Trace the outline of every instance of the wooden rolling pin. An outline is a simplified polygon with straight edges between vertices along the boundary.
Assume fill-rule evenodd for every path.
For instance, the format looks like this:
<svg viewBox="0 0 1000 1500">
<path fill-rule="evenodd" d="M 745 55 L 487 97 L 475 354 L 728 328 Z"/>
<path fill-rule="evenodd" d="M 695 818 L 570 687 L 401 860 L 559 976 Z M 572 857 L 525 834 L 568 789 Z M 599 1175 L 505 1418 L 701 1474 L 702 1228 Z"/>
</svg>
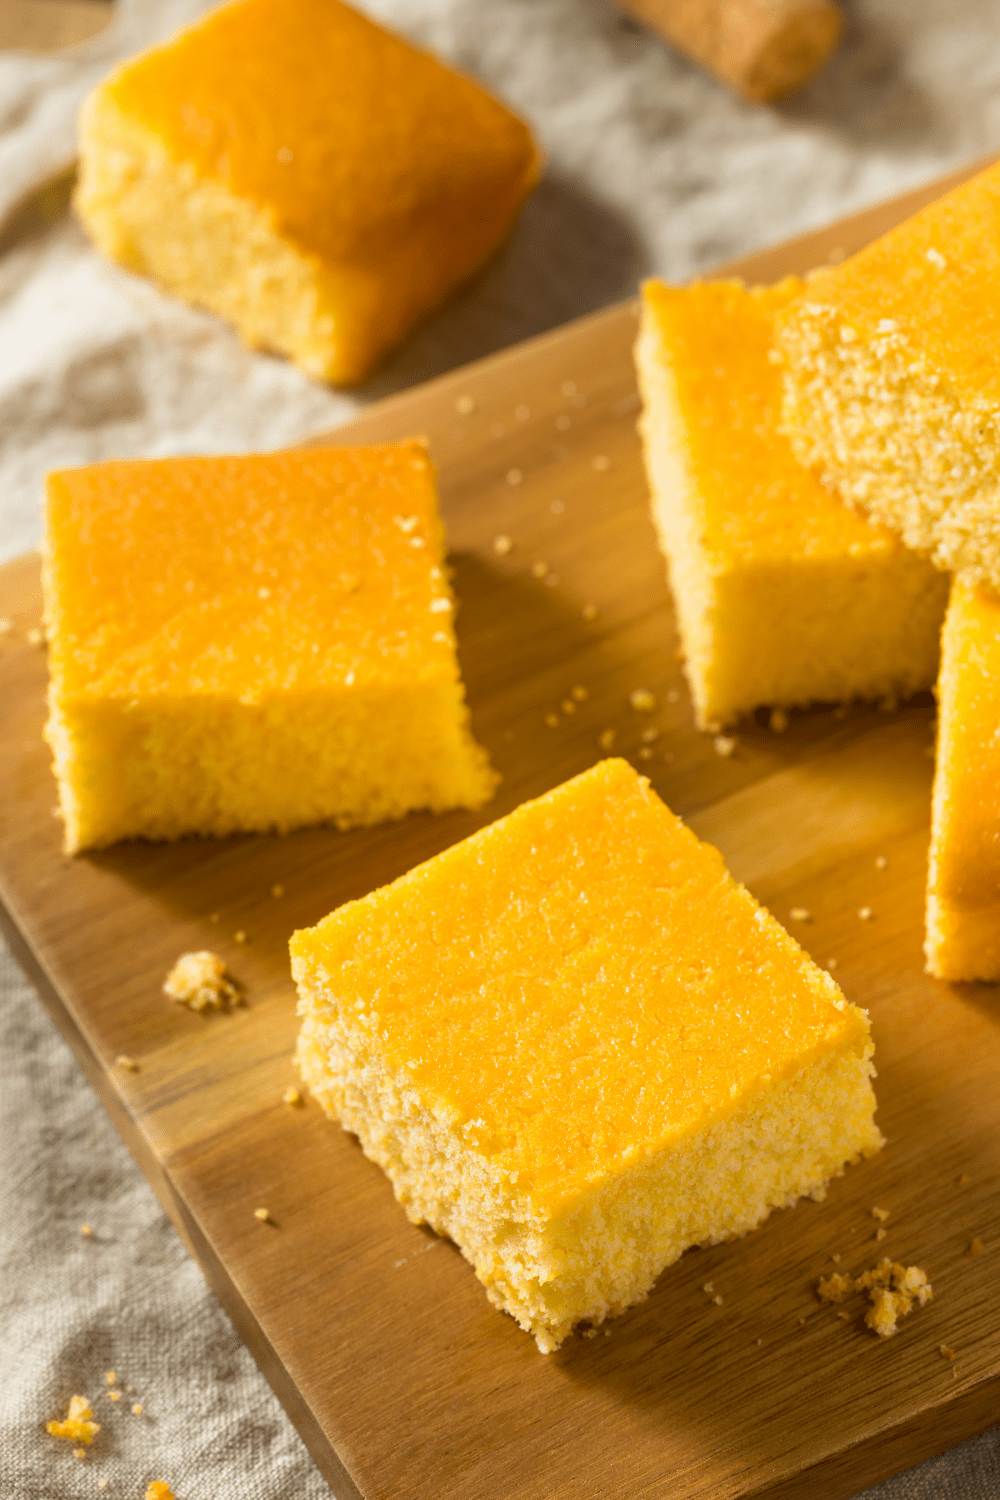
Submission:
<svg viewBox="0 0 1000 1500">
<path fill-rule="evenodd" d="M 835 0 L 619 0 L 625 8 L 748 99 L 759 103 L 776 99 L 801 86 L 819 68 L 840 39 L 843 19 Z"/>
</svg>

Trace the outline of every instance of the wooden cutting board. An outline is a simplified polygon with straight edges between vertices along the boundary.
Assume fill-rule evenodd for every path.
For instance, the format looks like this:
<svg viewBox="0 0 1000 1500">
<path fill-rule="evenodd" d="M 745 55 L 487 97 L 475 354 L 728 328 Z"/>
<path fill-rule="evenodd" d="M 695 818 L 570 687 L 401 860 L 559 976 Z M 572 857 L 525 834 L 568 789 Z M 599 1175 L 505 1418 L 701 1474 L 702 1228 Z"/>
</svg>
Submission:
<svg viewBox="0 0 1000 1500">
<path fill-rule="evenodd" d="M 663 569 L 647 516 L 631 355 L 635 307 L 605 311 L 373 407 L 337 435 L 347 443 L 427 433 L 437 460 L 458 599 L 461 658 L 477 732 L 505 779 L 485 815 L 418 816 L 373 830 L 128 846 L 70 860 L 61 855 L 48 755 L 41 742 L 46 657 L 25 635 L 40 619 L 37 558 L 19 560 L 0 573 L 0 612 L 16 622 L 0 648 L 0 893 L 7 936 L 181 1234 L 342 1500 L 543 1500 L 848 1496 L 995 1421 L 1000 1401 L 1000 1232 L 1000 1000 L 993 988 L 936 983 L 922 974 L 922 905 L 932 764 L 931 695 L 889 713 L 861 707 L 796 714 L 784 735 L 748 722 L 728 759 L 692 727 Z M 741 1242 L 690 1253 L 663 1275 L 652 1296 L 592 1339 L 575 1338 L 548 1358 L 488 1301 L 457 1250 L 407 1222 L 382 1175 L 316 1107 L 283 1104 L 296 1028 L 287 936 L 595 762 L 603 730 L 781 920 L 805 906 L 813 919 L 791 927 L 821 963 L 833 958 L 848 997 L 872 1010 L 886 1151 L 835 1181 L 825 1204 L 801 1203 Z M 936 1297 L 883 1343 L 815 1299 L 816 1278 L 834 1267 L 859 1271 L 884 1254 L 927 1268 Z M 765 280 L 853 250 L 944 188 L 941 184 L 741 264 L 747 278 Z M 169 1003 L 160 986 L 179 953 L 215 948 L 247 987 L 248 1008 L 203 1019 Z M 638 715 L 627 699 L 640 686 L 656 693 L 657 711 Z M 891 1210 L 884 1242 L 875 1244 L 874 1205 Z M 561 707 L 577 684 L 590 694 L 571 714 Z M 115 1066 L 119 1053 L 139 1061 L 137 1074 Z"/>
</svg>

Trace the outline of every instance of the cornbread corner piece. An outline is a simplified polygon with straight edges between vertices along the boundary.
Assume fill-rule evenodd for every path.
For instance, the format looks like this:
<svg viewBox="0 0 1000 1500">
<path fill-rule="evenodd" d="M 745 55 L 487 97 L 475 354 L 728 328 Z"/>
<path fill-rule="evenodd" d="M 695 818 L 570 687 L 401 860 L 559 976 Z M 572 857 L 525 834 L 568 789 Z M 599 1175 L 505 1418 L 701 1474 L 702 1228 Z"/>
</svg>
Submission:
<svg viewBox="0 0 1000 1500">
<path fill-rule="evenodd" d="M 868 1019 L 726 871 L 718 851 L 696 839 L 625 762 L 612 758 L 509 815 L 362 900 L 349 903 L 290 941 L 302 1023 L 297 1057 L 306 1083 L 329 1116 L 357 1135 L 366 1154 L 384 1169 L 410 1219 L 451 1237 L 474 1267 L 492 1302 L 511 1314 L 545 1352 L 555 1350 L 580 1320 L 597 1324 L 644 1298 L 661 1271 L 690 1247 L 740 1236 L 801 1195 L 823 1196 L 825 1184 L 850 1161 L 878 1150 Z"/>
<path fill-rule="evenodd" d="M 783 420 L 799 459 L 820 468 L 847 501 L 898 531 L 908 545 L 927 554 L 970 586 L 987 583 L 1000 590 L 1000 368 L 995 357 L 1000 338 L 1000 165 L 995 165 L 957 188 L 839 266 L 816 273 L 803 297 L 776 320 L 776 344 L 787 365 Z"/>
<path fill-rule="evenodd" d="M 289 829 L 328 821 L 344 829 L 400 817 L 415 809 L 475 808 L 490 798 L 497 779 L 470 733 L 458 663 L 432 466 L 420 442 L 359 449 L 315 449 L 263 455 L 106 463 L 50 475 L 43 579 L 50 644 L 48 741 L 52 749 L 68 853 L 125 839 Z"/>
<path fill-rule="evenodd" d="M 925 952 L 928 972 L 945 980 L 1000 980 L 1000 745 L 996 728 L 1000 722 L 1000 597 L 954 582 L 942 636 L 942 657 L 938 691 L 938 729 L 927 897 Z"/>
<path fill-rule="evenodd" d="M 239 0 L 216 9 L 170 42 L 122 65 L 88 97 L 81 114 L 78 212 L 100 251 L 186 301 L 205 306 L 230 321 L 248 344 L 287 354 L 311 376 L 353 384 L 424 315 L 484 266 L 512 227 L 523 200 L 539 178 L 542 160 L 526 125 L 480 86 L 336 0 Z"/>
<path fill-rule="evenodd" d="M 788 440 L 778 429 L 782 375 L 769 358 L 774 317 L 802 292 L 803 283 L 790 277 L 773 287 L 748 290 L 739 282 L 709 282 L 676 289 L 654 280 L 644 285 L 636 361 L 645 406 L 641 426 L 655 524 L 667 563 L 698 727 L 718 729 L 763 704 L 788 706 L 816 701 L 903 696 L 932 685 L 937 668 L 939 632 L 947 598 L 948 580 L 886 530 L 855 516 L 796 460 Z"/>
</svg>

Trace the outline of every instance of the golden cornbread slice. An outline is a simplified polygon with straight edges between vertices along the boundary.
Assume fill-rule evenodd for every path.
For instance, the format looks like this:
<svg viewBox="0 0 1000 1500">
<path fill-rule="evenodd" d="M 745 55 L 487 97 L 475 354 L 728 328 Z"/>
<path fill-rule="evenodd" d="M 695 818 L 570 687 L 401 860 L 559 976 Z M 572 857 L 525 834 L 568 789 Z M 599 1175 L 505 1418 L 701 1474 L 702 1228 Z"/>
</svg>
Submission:
<svg viewBox="0 0 1000 1500">
<path fill-rule="evenodd" d="M 985 582 L 1000 590 L 1000 371 L 995 353 L 1000 342 L 1000 168 L 997 164 L 957 188 L 839 266 L 814 273 L 804 296 L 776 320 L 776 343 L 787 364 L 783 422 L 801 461 L 816 464 L 845 499 L 898 531 L 910 547 L 923 551 L 970 586 Z"/>
<path fill-rule="evenodd" d="M 656 280 L 645 283 L 636 361 L 645 408 L 641 425 L 654 520 L 667 563 L 698 727 L 719 727 L 760 706 L 903 695 L 933 685 L 948 583 L 927 561 L 913 555 L 892 533 L 854 516 L 797 461 L 787 438 L 778 430 L 782 376 L 769 358 L 774 316 L 801 293 L 803 282 L 790 277 L 773 287 L 748 290 L 739 282 L 707 282 L 676 289 Z"/>
<path fill-rule="evenodd" d="M 238 0 L 215 10 L 172 40 L 121 66 L 88 97 L 81 114 L 78 213 L 104 255 L 151 277 L 176 296 L 211 309 L 234 324 L 246 342 L 287 354 L 312 376 L 354 383 L 415 323 L 484 265 L 507 234 L 542 165 L 527 126 L 476 83 L 378 26 L 339 0 Z"/>
<path fill-rule="evenodd" d="M 304 1079 L 327 1113 L 357 1135 L 366 1153 L 386 1171 L 408 1216 L 454 1239 L 496 1305 L 510 1312 L 545 1352 L 556 1348 L 579 1320 L 602 1321 L 645 1297 L 659 1273 L 689 1246 L 739 1236 L 804 1193 L 821 1198 L 826 1182 L 856 1156 L 878 1150 L 868 1019 L 725 870 L 720 853 L 697 839 L 625 762 L 613 758 L 529 803 L 364 899 L 349 903 L 290 941 L 302 1019 L 298 1056 Z"/>
<path fill-rule="evenodd" d="M 954 582 L 942 636 L 942 657 L 938 691 L 938 738 L 932 809 L 932 830 L 928 880 L 925 951 L 929 973 L 951 980 L 1000 980 L 1000 597 Z"/>
<path fill-rule="evenodd" d="M 50 667 L 48 725 L 68 852 L 103 846 L 125 838 L 172 839 L 188 833 L 222 835 L 241 830 L 277 830 L 326 821 L 345 827 L 400 817 L 410 810 L 480 806 L 497 780 L 470 734 L 458 664 L 432 467 L 420 442 L 359 449 L 318 449 L 262 455 L 106 463 L 50 474 L 43 573 Z"/>
</svg>

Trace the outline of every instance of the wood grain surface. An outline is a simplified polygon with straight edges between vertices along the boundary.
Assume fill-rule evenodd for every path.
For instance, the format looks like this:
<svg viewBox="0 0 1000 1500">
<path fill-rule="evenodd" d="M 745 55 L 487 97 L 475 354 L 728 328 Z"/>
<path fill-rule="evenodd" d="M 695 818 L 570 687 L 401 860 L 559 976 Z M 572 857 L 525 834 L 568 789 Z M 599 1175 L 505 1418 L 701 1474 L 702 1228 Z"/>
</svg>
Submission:
<svg viewBox="0 0 1000 1500">
<path fill-rule="evenodd" d="M 796 713 L 784 735 L 748 721 L 728 759 L 693 729 L 663 570 L 649 521 L 635 425 L 638 408 L 631 359 L 634 307 L 601 313 L 374 407 L 338 434 L 347 443 L 427 433 L 437 462 L 460 611 L 457 630 L 476 732 L 505 778 L 483 815 L 416 816 L 375 830 L 122 846 L 73 861 L 62 856 L 48 755 L 42 743 L 46 657 L 25 635 L 40 619 L 37 558 L 22 559 L 0 573 L 0 612 L 16 623 L 0 645 L 0 896 L 7 935 L 175 1224 L 342 1500 L 579 1500 L 583 1497 L 845 1497 L 995 1421 L 1000 1400 L 1000 1303 L 995 1280 L 1000 1153 L 1000 1000 L 994 988 L 940 984 L 923 975 L 921 947 L 934 707 L 928 694 L 887 715 L 869 707 Z M 290 930 L 375 887 L 600 758 L 598 737 L 610 727 L 616 745 L 783 921 L 798 906 L 813 914 L 791 930 L 873 1016 L 884 1153 L 834 1182 L 826 1202 L 780 1212 L 744 1241 L 688 1254 L 664 1274 L 651 1297 L 590 1340 L 576 1337 L 548 1358 L 489 1302 L 453 1246 L 409 1224 L 383 1176 L 315 1106 L 286 1106 L 296 1024 L 286 945 Z M 860 1272 L 884 1254 L 927 1268 L 936 1297 L 883 1343 L 815 1299 L 815 1280 L 834 1266 Z M 167 1001 L 160 986 L 179 953 L 204 946 L 220 952 L 247 989 L 247 1008 L 198 1017 Z M 934 194 L 927 190 L 742 264 L 749 279 L 767 279 L 853 249 Z M 655 713 L 634 713 L 627 698 L 639 686 L 656 693 Z M 884 1242 L 876 1244 L 873 1205 L 891 1210 Z M 590 693 L 571 715 L 559 707 L 577 684 Z M 115 1067 L 119 1053 L 137 1059 L 138 1073 Z M 644 728 L 661 732 L 642 759 Z"/>
</svg>

